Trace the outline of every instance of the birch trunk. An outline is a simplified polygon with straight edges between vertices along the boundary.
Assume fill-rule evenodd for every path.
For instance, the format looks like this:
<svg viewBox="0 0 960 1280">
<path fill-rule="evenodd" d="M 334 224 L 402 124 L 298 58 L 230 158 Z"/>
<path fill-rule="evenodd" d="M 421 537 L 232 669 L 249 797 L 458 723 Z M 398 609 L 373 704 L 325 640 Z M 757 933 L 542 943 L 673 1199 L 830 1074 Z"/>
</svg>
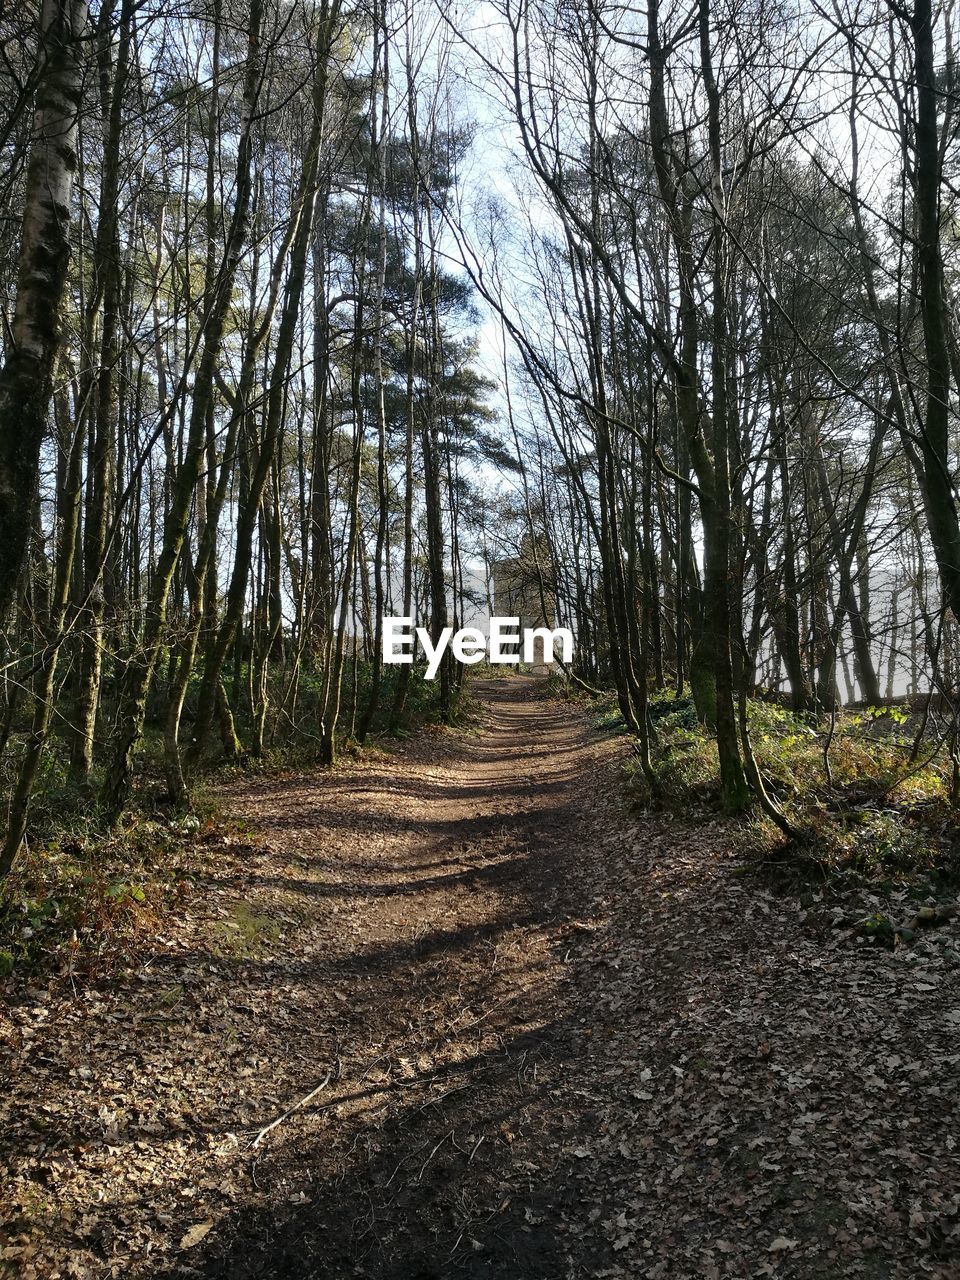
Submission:
<svg viewBox="0 0 960 1280">
<path fill-rule="evenodd" d="M 60 313 L 67 276 L 70 248 L 69 234 L 74 176 L 77 165 L 77 129 L 81 95 L 87 5 L 81 0 L 43 0 L 39 57 L 44 61 L 37 92 L 20 247 L 16 303 L 12 326 L 12 346 L 0 372 L 0 618 L 12 603 L 30 535 L 33 493 L 38 479 L 40 449 L 47 420 L 60 337 Z"/>
</svg>

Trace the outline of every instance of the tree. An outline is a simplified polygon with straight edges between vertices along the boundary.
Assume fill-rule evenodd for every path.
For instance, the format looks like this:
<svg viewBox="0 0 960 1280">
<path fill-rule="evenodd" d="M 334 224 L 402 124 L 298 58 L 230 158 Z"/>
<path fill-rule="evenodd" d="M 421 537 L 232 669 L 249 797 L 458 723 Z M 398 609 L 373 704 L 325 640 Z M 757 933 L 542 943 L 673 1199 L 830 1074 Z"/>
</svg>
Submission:
<svg viewBox="0 0 960 1280">
<path fill-rule="evenodd" d="M 7 612 L 13 598 L 30 536 L 41 446 L 49 409 L 60 342 L 61 310 L 69 262 L 73 188 L 77 162 L 77 131 L 81 102 L 86 45 L 87 5 L 80 0 L 42 0 L 37 45 L 36 96 L 23 208 L 16 300 L 9 347 L 0 371 L 0 618 Z"/>
</svg>

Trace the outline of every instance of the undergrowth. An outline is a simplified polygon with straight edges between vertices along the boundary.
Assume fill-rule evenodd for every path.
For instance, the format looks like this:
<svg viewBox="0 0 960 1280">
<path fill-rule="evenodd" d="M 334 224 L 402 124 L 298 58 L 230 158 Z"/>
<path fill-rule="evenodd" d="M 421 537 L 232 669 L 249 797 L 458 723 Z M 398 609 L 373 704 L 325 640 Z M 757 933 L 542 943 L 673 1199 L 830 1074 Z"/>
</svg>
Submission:
<svg viewBox="0 0 960 1280">
<path fill-rule="evenodd" d="M 935 741 L 923 744 L 915 762 L 910 758 L 915 730 L 903 708 L 878 708 L 838 714 L 831 739 L 827 720 L 798 715 L 779 705 L 754 699 L 747 708 L 750 738 L 766 788 L 802 834 L 789 841 L 770 819 L 752 814 L 733 826 L 743 858 L 780 879 L 853 884 L 951 886 L 960 884 L 960 813 L 949 800 L 949 757 Z M 698 720 L 691 697 L 655 698 L 650 705 L 655 783 L 652 787 L 634 758 L 627 762 L 628 790 L 636 805 L 685 813 L 716 808 L 719 798 L 717 751 L 711 732 Z M 619 719 L 612 704 L 598 712 L 597 727 L 608 727 Z"/>
<path fill-rule="evenodd" d="M 92 974 L 132 958 L 142 937 L 154 931 L 190 893 L 198 846 L 218 835 L 220 828 L 213 821 L 189 814 L 166 821 L 137 818 L 111 834 L 88 823 L 83 830 L 63 831 L 42 843 L 35 841 L 24 851 L 11 874 L 0 885 L 0 976 L 51 968 L 67 975 Z"/>
</svg>

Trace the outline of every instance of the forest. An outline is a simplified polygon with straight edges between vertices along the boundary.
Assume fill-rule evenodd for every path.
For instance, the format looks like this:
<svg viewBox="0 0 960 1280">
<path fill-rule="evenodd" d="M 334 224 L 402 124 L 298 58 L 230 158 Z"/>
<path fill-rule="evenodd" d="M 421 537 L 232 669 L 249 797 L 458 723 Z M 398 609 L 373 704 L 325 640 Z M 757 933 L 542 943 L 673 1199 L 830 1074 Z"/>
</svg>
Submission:
<svg viewBox="0 0 960 1280">
<path fill-rule="evenodd" d="M 0 1217 L 0 1274 L 29 1276 L 748 1276 L 954 1276 L 960 1263 L 960 1186 L 951 1138 L 960 934 L 960 75 L 953 0 L 27 0 L 0 8 L 0 805 L 0 1061 L 9 1073 L 0 1165 L 15 1208 Z M 443 637 L 502 615 L 571 633 L 574 647 L 541 664 L 466 665 Z M 423 629 L 436 661 L 385 661 L 383 637 L 397 617 Z M 799 1120 L 781 1108 L 777 1072 L 790 1083 L 833 1073 Z M 813 1199 L 783 1159 L 818 1159 Z M 749 1059 L 752 1084 L 728 1085 L 732 1065 Z M 208 1187 L 195 1167 L 205 1151 L 220 1171 Z M 896 1137 L 880 1097 L 904 1118 Z"/>
</svg>

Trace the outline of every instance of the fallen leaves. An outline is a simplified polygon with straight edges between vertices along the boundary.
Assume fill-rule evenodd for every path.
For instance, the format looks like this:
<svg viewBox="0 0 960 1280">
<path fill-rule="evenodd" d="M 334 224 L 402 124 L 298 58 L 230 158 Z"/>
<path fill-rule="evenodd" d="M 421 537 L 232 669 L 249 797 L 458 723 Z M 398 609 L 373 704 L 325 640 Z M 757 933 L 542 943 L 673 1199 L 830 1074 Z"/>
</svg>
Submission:
<svg viewBox="0 0 960 1280">
<path fill-rule="evenodd" d="M 182 1267 L 261 1253 L 266 1273 L 284 1240 L 302 1272 L 387 1274 L 456 1268 L 475 1253 L 484 1274 L 654 1280 L 885 1275 L 945 1280 L 957 1274 L 960 1180 L 956 1151 L 960 963 L 953 960 L 958 924 L 941 916 L 909 946 L 887 951 L 850 936 L 851 905 L 825 940 L 804 927 L 797 905 L 735 874 L 725 825 L 625 814 L 608 746 L 584 741 L 571 710 L 535 704 L 477 752 L 453 737 L 406 745 L 404 760 L 327 775 L 249 783 L 236 805 L 255 809 L 270 839 L 263 857 L 217 845 L 178 924 L 154 938 L 150 955 L 96 984 L 19 987 L 7 1011 L 1 1049 L 15 1088 L 2 1139 L 7 1217 L 3 1254 L 45 1276 L 73 1265 L 133 1278 L 161 1270 L 156 1259 L 196 1250 Z M 328 1092 L 291 1111 L 332 1060 L 344 1065 Z M 288 1117 L 255 1153 L 249 1145 L 267 1118 Z M 256 945 L 225 945 L 243 927 Z"/>
<path fill-rule="evenodd" d="M 180 1238 L 179 1247 L 182 1250 L 187 1250 L 193 1248 L 202 1241 L 215 1225 L 212 1219 L 195 1224 Z"/>
</svg>

